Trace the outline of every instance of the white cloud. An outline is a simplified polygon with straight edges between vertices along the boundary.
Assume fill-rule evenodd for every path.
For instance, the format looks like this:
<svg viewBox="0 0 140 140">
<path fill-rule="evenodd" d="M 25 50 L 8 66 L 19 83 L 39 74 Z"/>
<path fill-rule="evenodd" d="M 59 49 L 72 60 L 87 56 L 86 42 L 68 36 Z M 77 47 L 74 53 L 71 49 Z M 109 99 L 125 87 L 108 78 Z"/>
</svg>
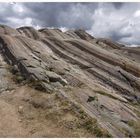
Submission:
<svg viewBox="0 0 140 140">
<path fill-rule="evenodd" d="M 20 13 L 24 12 L 24 10 L 23 6 L 17 3 L 18 4 L 13 4 L 13 9 L 15 12 L 19 12 Z"/>
<path fill-rule="evenodd" d="M 63 27 L 58 28 L 63 32 L 66 32 L 68 29 L 69 28 Z"/>
<path fill-rule="evenodd" d="M 32 18 L 28 17 L 24 19 L 25 23 L 25 25 L 29 26 L 33 26 L 33 23 Z"/>
<path fill-rule="evenodd" d="M 140 10 L 138 10 L 134 13 L 134 17 L 139 17 L 140 15 Z"/>
<path fill-rule="evenodd" d="M 98 9 L 96 9 L 95 13 L 92 17 L 95 21 L 90 30 L 88 30 L 89 33 L 96 37 L 112 38 L 113 39 L 116 41 L 117 41 L 128 44 L 140 44 L 139 36 L 140 36 L 140 14 L 140 10 L 136 10 L 139 8 L 140 8 L 140 5 L 134 6 L 133 4 L 132 8 L 129 4 L 127 6 L 129 7 L 124 7 L 118 10 L 115 10 L 111 5 L 105 6 L 102 3 Z"/>
<path fill-rule="evenodd" d="M 29 17 L 22 19 L 14 17 L 9 17 L 6 19 L 10 22 L 11 26 L 16 27 L 27 26 L 33 26 L 32 20 L 33 19 Z M 15 26 L 15 25 L 16 25 L 17 26 Z"/>
</svg>

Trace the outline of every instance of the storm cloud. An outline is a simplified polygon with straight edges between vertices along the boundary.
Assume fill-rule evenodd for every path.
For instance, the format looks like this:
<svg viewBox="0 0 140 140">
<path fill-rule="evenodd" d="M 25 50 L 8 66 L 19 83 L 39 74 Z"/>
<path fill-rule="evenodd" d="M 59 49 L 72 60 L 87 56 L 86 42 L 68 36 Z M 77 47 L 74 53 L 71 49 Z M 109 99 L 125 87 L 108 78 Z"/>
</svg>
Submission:
<svg viewBox="0 0 140 140">
<path fill-rule="evenodd" d="M 64 29 L 84 29 L 91 34 L 96 37 L 101 37 L 110 38 L 116 41 L 130 45 L 140 45 L 140 38 L 139 40 L 140 32 L 140 3 L 94 3 L 56 3 L 41 3 L 0 3 L 0 24 L 5 24 L 13 27 L 28 26 L 34 26 L 35 28 L 52 27 Z"/>
</svg>

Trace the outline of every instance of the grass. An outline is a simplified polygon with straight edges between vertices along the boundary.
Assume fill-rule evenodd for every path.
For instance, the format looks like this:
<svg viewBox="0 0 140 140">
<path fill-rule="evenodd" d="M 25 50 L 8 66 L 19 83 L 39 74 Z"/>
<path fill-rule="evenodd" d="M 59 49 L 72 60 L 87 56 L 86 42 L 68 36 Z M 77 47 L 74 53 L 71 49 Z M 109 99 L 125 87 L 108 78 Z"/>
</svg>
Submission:
<svg viewBox="0 0 140 140">
<path fill-rule="evenodd" d="M 7 68 L 13 75 L 13 81 L 19 84 L 24 83 L 22 82 L 26 80 L 27 79 L 23 76 L 22 75 L 19 71 L 18 68 L 15 67 L 11 65 L 8 65 Z"/>
<path fill-rule="evenodd" d="M 76 104 L 75 104 L 69 100 L 62 98 L 56 94 L 56 99 L 62 100 L 61 101 L 61 105 L 67 107 L 71 113 L 75 115 L 78 118 L 77 121 L 75 121 L 77 129 L 82 128 L 84 129 L 89 133 L 97 137 L 112 137 L 107 131 L 100 127 L 96 119 L 89 116 L 88 115 L 83 109 L 80 105 Z"/>
<path fill-rule="evenodd" d="M 81 116 L 80 117 L 80 121 L 78 125 L 79 127 L 83 127 L 84 128 L 90 133 L 91 133 L 97 137 L 111 137 L 111 135 L 105 130 L 99 126 L 97 120 L 95 118 L 91 118 L 86 115 L 86 114 L 82 112 Z"/>
<path fill-rule="evenodd" d="M 129 123 L 128 124 L 129 126 L 134 128 L 135 136 L 136 137 L 140 137 L 140 120 L 136 122 L 136 121 L 131 120 L 127 122 Z"/>
<path fill-rule="evenodd" d="M 79 128 L 83 127 L 84 128 L 90 133 L 96 136 L 97 137 L 111 137 L 111 135 L 105 130 L 99 126 L 97 120 L 94 118 L 92 118 L 85 113 L 87 112 L 83 112 L 85 111 L 80 107 L 79 108 L 76 112 L 76 109 L 75 112 L 78 118 L 79 118 L 77 123 L 77 127 Z"/>
</svg>

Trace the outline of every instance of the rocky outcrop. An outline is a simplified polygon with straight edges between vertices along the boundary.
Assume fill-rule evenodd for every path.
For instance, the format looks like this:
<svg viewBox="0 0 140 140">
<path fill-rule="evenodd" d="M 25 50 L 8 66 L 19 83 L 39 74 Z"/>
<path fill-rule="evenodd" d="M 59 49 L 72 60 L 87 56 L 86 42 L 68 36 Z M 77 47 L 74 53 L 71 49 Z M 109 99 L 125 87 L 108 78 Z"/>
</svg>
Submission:
<svg viewBox="0 0 140 140">
<path fill-rule="evenodd" d="M 21 35 L 26 36 L 35 40 L 40 39 L 42 35 L 36 30 L 32 27 L 27 27 L 29 26 L 25 27 L 21 27 L 17 29 L 19 31 Z"/>
<path fill-rule="evenodd" d="M 0 34 L 14 35 L 19 35 L 20 34 L 17 30 L 5 25 L 0 25 Z"/>
<path fill-rule="evenodd" d="M 128 48 L 120 44 L 107 39 L 98 39 L 93 37 L 84 31 L 82 30 L 72 30 L 64 32 L 58 29 L 52 29 L 46 28 L 38 30 L 31 27 L 21 27 L 16 30 L 6 26 L 0 26 L 0 47 L 1 55 L 10 65 L 14 67 L 28 80 L 32 81 L 38 89 L 45 91 L 47 93 L 63 93 L 71 101 L 75 102 L 91 117 L 97 119 L 100 126 L 108 131 L 108 133 L 114 137 L 130 137 L 137 136 L 135 132 L 135 127 L 128 124 L 131 121 L 139 124 L 139 117 L 140 109 L 139 111 L 140 99 L 140 65 L 139 48 Z"/>
</svg>

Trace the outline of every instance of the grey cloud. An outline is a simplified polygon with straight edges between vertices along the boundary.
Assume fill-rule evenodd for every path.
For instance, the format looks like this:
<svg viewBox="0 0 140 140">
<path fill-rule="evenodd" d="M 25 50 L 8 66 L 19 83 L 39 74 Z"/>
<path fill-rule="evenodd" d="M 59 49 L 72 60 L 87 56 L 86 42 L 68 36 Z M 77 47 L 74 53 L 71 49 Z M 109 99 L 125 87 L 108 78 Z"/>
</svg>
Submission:
<svg viewBox="0 0 140 140">
<path fill-rule="evenodd" d="M 123 8 L 121 7 L 126 3 L 119 2 L 115 2 L 113 3 L 112 1 L 113 6 L 117 9 Z"/>
<path fill-rule="evenodd" d="M 112 40 L 123 42 L 129 44 L 140 44 L 139 36 L 140 34 L 139 25 L 140 27 L 140 3 L 122 3 L 120 2 L 110 3 L 64 3 L 60 2 L 62 3 L 13 3 L 15 4 L 7 3 L 0 3 L 0 24 L 6 24 L 10 26 L 17 27 L 25 25 L 26 26 L 31 26 L 50 27 L 65 28 L 69 29 L 74 28 L 82 28 L 86 30 L 96 37 L 104 37 L 114 39 Z"/>
<path fill-rule="evenodd" d="M 118 42 L 123 38 L 127 38 L 132 36 L 132 34 L 130 33 L 126 33 L 124 34 L 118 31 L 112 31 L 111 33 L 110 31 L 110 36 L 108 36 L 114 40 L 114 41 L 118 41 Z"/>
<path fill-rule="evenodd" d="M 63 26 L 69 28 L 80 28 L 89 29 L 93 23 L 93 19 L 91 19 L 91 17 L 98 5 L 97 3 L 44 3 L 36 4 L 26 3 L 28 4 L 23 4 L 28 8 L 29 8 L 31 12 L 29 14 L 33 19 L 34 24 L 36 22 L 37 22 L 42 26 L 46 26 L 59 27 Z"/>
<path fill-rule="evenodd" d="M 129 32 L 124 32 L 123 29 L 128 26 L 129 26 L 129 22 L 127 21 L 123 21 L 123 23 L 116 27 L 112 27 L 112 29 L 110 26 L 109 37 L 111 38 L 115 41 L 121 42 L 122 38 L 130 38 L 132 35 L 132 33 L 128 31 Z"/>
</svg>

